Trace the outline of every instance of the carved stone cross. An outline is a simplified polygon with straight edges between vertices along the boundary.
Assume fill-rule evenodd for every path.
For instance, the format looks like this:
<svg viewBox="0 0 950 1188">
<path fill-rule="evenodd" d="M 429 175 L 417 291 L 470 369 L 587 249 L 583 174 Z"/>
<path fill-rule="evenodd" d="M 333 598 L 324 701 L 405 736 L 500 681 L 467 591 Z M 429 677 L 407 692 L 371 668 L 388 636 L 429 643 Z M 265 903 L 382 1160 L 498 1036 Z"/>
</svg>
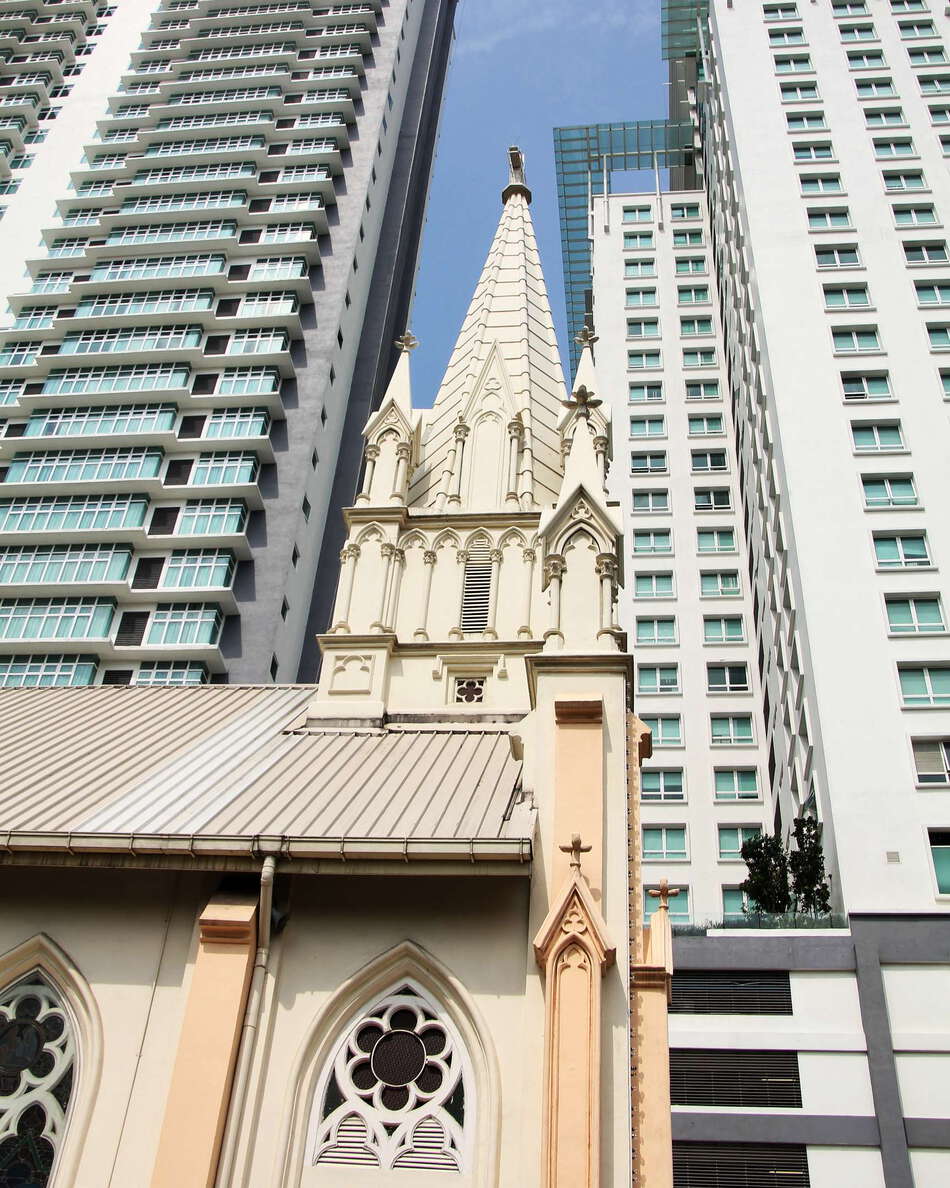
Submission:
<svg viewBox="0 0 950 1188">
<path fill-rule="evenodd" d="M 570 853 L 571 857 L 570 864 L 571 868 L 580 871 L 581 867 L 581 854 L 591 852 L 592 845 L 583 845 L 580 834 L 574 833 L 571 838 L 570 845 L 561 845 L 558 847 L 561 852 Z"/>
<path fill-rule="evenodd" d="M 577 344 L 582 346 L 582 348 L 588 346 L 592 347 L 599 340 L 590 327 L 585 324 L 575 340 Z"/>
<path fill-rule="evenodd" d="M 649 889 L 648 893 L 652 898 L 656 898 L 660 901 L 658 907 L 669 910 L 669 899 L 678 896 L 680 892 L 679 888 L 670 889 L 667 878 L 662 878 L 657 889 Z"/>
<path fill-rule="evenodd" d="M 400 352 L 411 353 L 419 344 L 419 340 L 408 330 L 405 334 L 395 340 L 395 344 Z"/>
</svg>

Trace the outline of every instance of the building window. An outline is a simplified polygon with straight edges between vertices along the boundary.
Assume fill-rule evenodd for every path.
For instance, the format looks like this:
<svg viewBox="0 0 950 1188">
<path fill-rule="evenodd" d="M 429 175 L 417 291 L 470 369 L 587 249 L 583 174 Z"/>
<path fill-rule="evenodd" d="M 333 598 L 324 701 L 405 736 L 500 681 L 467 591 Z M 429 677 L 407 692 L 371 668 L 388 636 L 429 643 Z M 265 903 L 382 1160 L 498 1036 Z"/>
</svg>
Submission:
<svg viewBox="0 0 950 1188">
<path fill-rule="evenodd" d="M 623 223 L 652 222 L 652 211 L 651 206 L 645 206 L 623 207 Z"/>
<path fill-rule="evenodd" d="M 918 785 L 939 786 L 950 786 L 950 739 L 913 739 L 912 744 Z"/>
<path fill-rule="evenodd" d="M 893 210 L 896 227 L 901 228 L 932 225 L 936 225 L 938 221 L 934 206 L 928 204 L 916 206 L 895 206 Z"/>
<path fill-rule="evenodd" d="M 656 276 L 655 260 L 646 258 L 627 260 L 624 263 L 624 272 L 625 278 L 630 279 Z"/>
<path fill-rule="evenodd" d="M 748 692 L 750 687 L 749 683 L 748 668 L 744 662 L 734 664 L 713 664 L 707 665 L 707 689 L 710 694 L 723 693 L 743 693 Z"/>
<path fill-rule="evenodd" d="M 791 83 L 782 83 L 780 87 L 782 102 L 796 102 L 817 100 L 819 96 L 817 84 L 813 82 L 793 82 Z"/>
<path fill-rule="evenodd" d="M 158 607 L 151 615 L 146 641 L 147 645 L 172 646 L 199 645 L 211 646 L 216 645 L 222 622 L 222 614 L 217 606 L 196 603 Z"/>
<path fill-rule="evenodd" d="M 944 632 L 945 628 L 939 596 L 900 597 L 888 596 L 886 600 L 887 618 L 890 631 L 895 634 L 922 634 Z"/>
<path fill-rule="evenodd" d="M 927 282 L 917 281 L 915 287 L 918 302 L 921 306 L 936 305 L 950 305 L 950 282 L 942 281 Z"/>
<path fill-rule="evenodd" d="M 810 208 L 807 212 L 809 230 L 818 231 L 841 229 L 849 229 L 851 225 L 851 217 L 847 207 L 839 208 Z"/>
<path fill-rule="evenodd" d="M 815 250 L 817 266 L 821 269 L 833 269 L 855 267 L 859 266 L 860 260 L 857 245 L 834 245 L 832 246 L 816 246 Z"/>
<path fill-rule="evenodd" d="M 708 317 L 701 317 L 697 318 L 680 318 L 680 332 L 681 336 L 700 336 L 711 335 L 713 331 L 712 319 Z"/>
<path fill-rule="evenodd" d="M 913 67 L 926 66 L 946 63 L 948 59 L 945 49 L 941 46 L 931 46 L 918 49 L 912 49 L 908 51 L 910 62 Z"/>
<path fill-rule="evenodd" d="M 710 450 L 702 451 L 694 450 L 691 454 L 691 473 L 722 473 L 728 470 L 726 454 L 725 450 Z"/>
<path fill-rule="evenodd" d="M 873 326 L 846 328 L 834 328 L 832 332 L 833 345 L 836 353 L 864 353 L 870 351 L 877 351 L 881 349 L 877 328 Z"/>
<path fill-rule="evenodd" d="M 714 348 L 703 348 L 699 349 L 683 349 L 683 368 L 711 367 L 715 365 L 716 361 L 716 353 Z"/>
<path fill-rule="evenodd" d="M 824 290 L 825 307 L 831 310 L 867 307 L 871 305 L 867 285 L 843 286 L 831 286 L 825 285 Z"/>
<path fill-rule="evenodd" d="M 903 111 L 900 107 L 876 109 L 865 109 L 865 123 L 868 128 L 895 127 L 905 126 L 906 122 Z"/>
<path fill-rule="evenodd" d="M 932 860 L 939 894 L 950 894 L 950 831 L 930 829 L 929 838 Z"/>
<path fill-rule="evenodd" d="M 86 686 L 94 683 L 98 666 L 97 657 L 85 655 L 0 655 L 0 688 L 17 687 Z"/>
<path fill-rule="evenodd" d="M 658 474 L 667 472 L 667 459 L 665 450 L 649 453 L 631 453 L 630 458 L 631 474 L 635 476 L 647 474 Z"/>
<path fill-rule="evenodd" d="M 654 618 L 638 618 L 636 622 L 636 642 L 640 645 L 671 645 L 676 643 L 676 619 L 672 617 Z"/>
<path fill-rule="evenodd" d="M 734 552 L 736 548 L 735 530 L 730 528 L 725 529 L 701 529 L 697 531 L 698 552 L 703 553 L 728 552 Z"/>
<path fill-rule="evenodd" d="M 654 383 L 630 383 L 628 390 L 628 398 L 631 403 L 652 402 L 659 402 L 663 400 L 663 388 L 660 382 Z"/>
<path fill-rule="evenodd" d="M 879 535 L 874 537 L 874 546 L 876 562 L 879 567 L 888 569 L 930 567 L 931 563 L 926 536 L 922 534 L 900 534 L 898 535 Z"/>
<path fill-rule="evenodd" d="M 455 679 L 454 686 L 454 701 L 458 704 L 469 704 L 484 703 L 484 698 L 487 677 L 460 677 Z"/>
<path fill-rule="evenodd" d="M 672 554 L 672 535 L 669 529 L 643 531 L 639 529 L 633 533 L 633 551 L 634 555 L 645 554 Z"/>
<path fill-rule="evenodd" d="M 753 741 L 753 732 L 751 715 L 711 715 L 711 741 L 713 745 L 750 745 Z"/>
<path fill-rule="evenodd" d="M 834 160 L 834 152 L 832 144 L 826 141 L 820 142 L 797 142 L 793 144 L 793 156 L 795 161 L 799 163 Z"/>
<path fill-rule="evenodd" d="M 717 768 L 714 773 L 714 783 L 715 797 L 717 801 L 755 800 L 759 797 L 757 770 L 753 768 Z"/>
<path fill-rule="evenodd" d="M 657 770 L 645 769 L 640 772 L 641 801 L 646 803 L 653 802 L 683 802 L 685 798 L 682 768 Z"/>
<path fill-rule="evenodd" d="M 740 595 L 740 584 L 738 571 L 707 571 L 700 574 L 700 592 L 702 597 L 734 597 Z"/>
<path fill-rule="evenodd" d="M 868 509 L 877 508 L 906 507 L 917 506 L 919 501 L 912 476 L 862 476 L 865 505 Z"/>
<path fill-rule="evenodd" d="M 678 664 L 657 666 L 638 666 L 638 691 L 642 694 L 678 694 L 680 690 Z"/>
<path fill-rule="evenodd" d="M 845 400 L 877 400 L 890 399 L 892 395 L 888 372 L 878 372 L 876 373 L 842 373 L 842 380 L 843 392 Z"/>
<path fill-rule="evenodd" d="M 677 747 L 682 745 L 682 729 L 680 715 L 649 716 L 645 716 L 641 719 L 651 732 L 653 747 Z"/>
<path fill-rule="evenodd" d="M 656 306 L 657 302 L 657 292 L 655 288 L 645 288 L 641 289 L 630 289 L 626 290 L 626 306 L 629 308 L 645 306 Z"/>
<path fill-rule="evenodd" d="M 672 571 L 652 573 L 636 573 L 634 581 L 634 597 L 639 598 L 669 598 L 674 596 L 674 583 Z"/>
<path fill-rule="evenodd" d="M 623 236 L 623 246 L 625 250 L 633 250 L 652 249 L 654 245 L 653 235 L 652 231 L 642 231 L 638 232 L 625 232 Z"/>
<path fill-rule="evenodd" d="M 627 338 L 654 338 L 659 336 L 659 322 L 655 319 L 640 319 L 636 320 L 627 320 Z"/>
<path fill-rule="evenodd" d="M 426 994 L 407 982 L 363 1012 L 348 1027 L 322 1075 L 315 1101 L 313 1150 L 310 1160 L 314 1165 L 368 1166 L 380 1169 L 464 1172 L 469 1133 L 473 1120 L 473 1102 L 462 1041 L 442 1011 Z"/>
<path fill-rule="evenodd" d="M 873 25 L 866 23 L 859 24 L 843 24 L 839 26 L 839 34 L 842 42 L 870 41 L 877 40 L 877 35 Z"/>
<path fill-rule="evenodd" d="M 703 230 L 674 230 L 672 238 L 674 248 L 687 247 L 696 247 L 703 246 L 704 242 Z"/>
<path fill-rule="evenodd" d="M 686 386 L 686 400 L 712 400 L 720 398 L 719 380 L 702 380 L 700 381 L 687 381 Z"/>
<path fill-rule="evenodd" d="M 704 436 L 719 435 L 723 433 L 723 418 L 721 414 L 708 414 L 704 415 L 691 415 L 688 419 L 688 432 L 690 436 Z"/>
<path fill-rule="evenodd" d="M 638 514 L 663 513 L 670 511 L 669 493 L 667 490 L 654 490 L 650 491 L 637 491 L 633 493 L 632 507 L 634 512 Z"/>
<path fill-rule="evenodd" d="M 728 488 L 699 488 L 694 490 L 694 509 L 698 511 L 719 511 L 731 509 L 731 493 Z"/>
<path fill-rule="evenodd" d="M 896 93 L 892 80 L 888 78 L 880 79 L 855 79 L 856 92 L 859 99 L 894 97 Z"/>
<path fill-rule="evenodd" d="M 924 176 L 921 171 L 884 171 L 882 175 L 886 192 L 909 192 L 919 190 L 923 190 L 927 188 Z"/>
<path fill-rule="evenodd" d="M 814 112 L 787 112 L 786 117 L 788 130 L 792 132 L 802 132 L 823 130 L 827 128 L 824 113 L 820 111 Z"/>
<path fill-rule="evenodd" d="M 0 599 L 0 638 L 10 640 L 55 639 L 104 639 L 108 637 L 115 610 L 115 603 L 110 599 L 56 598 L 50 599 Z"/>
<path fill-rule="evenodd" d="M 903 449 L 904 445 L 900 423 L 896 422 L 864 424 L 852 423 L 851 430 L 855 452 L 862 453 L 884 453 Z"/>
<path fill-rule="evenodd" d="M 908 264 L 919 264 L 948 263 L 948 256 L 946 243 L 942 241 L 916 242 L 902 241 L 906 260 Z"/>
<path fill-rule="evenodd" d="M 132 683 L 136 685 L 198 685 L 207 683 L 208 675 L 205 665 L 201 663 L 178 661 L 153 661 L 140 664 Z"/>
<path fill-rule="evenodd" d="M 744 917 L 748 908 L 748 894 L 738 887 L 722 886 L 722 907 L 724 924 L 740 920 Z"/>
<path fill-rule="evenodd" d="M 886 64 L 883 52 L 879 50 L 865 50 L 863 51 L 850 51 L 847 56 L 850 70 L 877 69 L 883 68 Z"/>
<path fill-rule="evenodd" d="M 806 72 L 812 69 L 810 56 L 806 54 L 799 55 L 779 55 L 774 57 L 774 65 L 776 74 L 789 74 Z"/>
<path fill-rule="evenodd" d="M 939 324 L 928 324 L 927 329 L 931 348 L 937 350 L 941 350 L 950 348 L 950 326 Z"/>
<path fill-rule="evenodd" d="M 761 835 L 761 826 L 718 826 L 718 847 L 720 860 L 734 861 L 741 860 L 741 850 L 742 844 Z"/>
<path fill-rule="evenodd" d="M 698 204 L 686 203 L 675 203 L 671 205 L 671 212 L 670 216 L 673 221 L 692 219 L 698 219 L 700 216 L 700 208 Z"/>
<path fill-rule="evenodd" d="M 661 353 L 658 351 L 632 351 L 628 352 L 628 369 L 633 370 L 654 370 L 659 369 L 661 362 Z"/>
<path fill-rule="evenodd" d="M 687 861 L 686 829 L 682 826 L 643 826 L 642 831 L 642 861 Z"/>
<path fill-rule="evenodd" d="M 678 287 L 678 303 L 682 305 L 707 304 L 710 299 L 708 286 L 704 285 L 700 286 L 682 286 Z"/>
<path fill-rule="evenodd" d="M 808 196 L 828 194 L 837 194 L 844 193 L 840 175 L 836 174 L 826 174 L 824 175 L 802 175 L 800 179 L 800 186 L 802 194 Z"/>
<path fill-rule="evenodd" d="M 630 417 L 630 437 L 665 437 L 665 419 L 661 416 L 655 417 Z"/>
<path fill-rule="evenodd" d="M 950 705 L 950 668 L 931 666 L 900 667 L 899 674 L 903 705 L 908 708 Z"/>
<path fill-rule="evenodd" d="M 7 1041 L 3 1064 L 3 1100 L 0 1112 L 5 1136 L 0 1143 L 0 1166 L 6 1170 L 10 1182 L 44 1188 L 49 1182 L 52 1167 L 64 1135 L 73 1091 L 76 1056 L 76 1041 L 70 1015 L 58 992 L 37 969 L 0 993 L 0 1024 Z"/>
</svg>

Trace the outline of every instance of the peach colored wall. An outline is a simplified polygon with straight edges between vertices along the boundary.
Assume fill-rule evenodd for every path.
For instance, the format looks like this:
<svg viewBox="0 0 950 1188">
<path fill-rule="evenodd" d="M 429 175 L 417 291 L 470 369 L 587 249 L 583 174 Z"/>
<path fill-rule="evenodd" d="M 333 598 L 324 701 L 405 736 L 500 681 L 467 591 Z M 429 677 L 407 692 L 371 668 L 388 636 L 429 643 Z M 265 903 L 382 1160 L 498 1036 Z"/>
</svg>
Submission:
<svg viewBox="0 0 950 1188">
<path fill-rule="evenodd" d="M 199 916 L 199 947 L 178 1043 L 176 1061 L 165 1109 L 160 1141 L 151 1182 L 152 1188 L 211 1188 L 216 1178 L 218 1154 L 230 1095 L 232 1077 L 256 944 L 256 897 L 216 895 Z"/>
</svg>

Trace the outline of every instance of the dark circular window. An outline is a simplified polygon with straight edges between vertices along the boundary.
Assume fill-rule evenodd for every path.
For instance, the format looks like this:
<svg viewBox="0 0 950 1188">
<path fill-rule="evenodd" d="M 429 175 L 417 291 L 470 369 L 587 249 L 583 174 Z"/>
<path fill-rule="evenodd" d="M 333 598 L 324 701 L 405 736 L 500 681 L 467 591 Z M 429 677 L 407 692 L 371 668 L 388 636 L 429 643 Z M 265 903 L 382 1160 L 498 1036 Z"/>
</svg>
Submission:
<svg viewBox="0 0 950 1188">
<path fill-rule="evenodd" d="M 37 1059 L 46 1041 L 46 1037 L 40 1027 L 31 1020 L 16 1019 L 0 1026 L 0 1072 L 8 1075 L 17 1074 L 30 1067 Z"/>
<path fill-rule="evenodd" d="M 405 1030 L 393 1030 L 382 1035 L 374 1045 L 371 1058 L 372 1069 L 380 1081 L 389 1086 L 405 1086 L 416 1080 L 425 1068 L 427 1057 L 425 1044 L 414 1032 Z"/>
</svg>

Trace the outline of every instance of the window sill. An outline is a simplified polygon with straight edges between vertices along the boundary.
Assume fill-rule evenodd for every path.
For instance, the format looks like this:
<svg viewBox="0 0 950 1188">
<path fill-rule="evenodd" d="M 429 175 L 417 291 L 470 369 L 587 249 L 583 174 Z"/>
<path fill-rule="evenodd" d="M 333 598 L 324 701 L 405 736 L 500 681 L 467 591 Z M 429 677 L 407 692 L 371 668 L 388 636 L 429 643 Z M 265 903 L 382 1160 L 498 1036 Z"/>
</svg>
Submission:
<svg viewBox="0 0 950 1188">
<path fill-rule="evenodd" d="M 938 223 L 914 224 L 894 224 L 894 231 L 912 233 L 915 235 L 926 235 L 935 232 L 944 230 L 944 224 L 937 222 Z"/>
<path fill-rule="evenodd" d="M 808 231 L 810 235 L 826 235 L 849 234 L 856 234 L 857 232 L 854 225 L 843 225 L 823 227 L 815 227 L 809 226 Z"/>
<path fill-rule="evenodd" d="M 933 783 L 923 784 L 918 782 L 914 784 L 915 790 L 925 792 L 933 791 L 942 792 L 950 790 L 950 782 L 945 782 L 941 783 Z"/>
<path fill-rule="evenodd" d="M 864 510 L 869 513 L 880 513 L 911 512 L 915 513 L 924 511 L 923 505 L 914 505 L 904 504 L 902 505 L 869 507 L 865 505 Z"/>
<path fill-rule="evenodd" d="M 649 691 L 637 690 L 638 696 L 651 698 L 654 697 L 659 697 L 666 698 L 683 696 L 680 690 Z"/>
<path fill-rule="evenodd" d="M 910 455 L 911 451 L 906 448 L 884 448 L 875 450 L 867 449 L 863 450 L 855 449 L 852 450 L 852 456 L 862 459 L 883 456 L 892 457 Z"/>
<path fill-rule="evenodd" d="M 707 688 L 707 696 L 717 698 L 735 697 L 742 699 L 752 696 L 752 689 L 736 690 L 712 690 Z"/>
<path fill-rule="evenodd" d="M 897 123 L 877 124 L 870 124 L 866 123 L 865 130 L 873 135 L 883 135 L 893 131 L 898 132 L 907 131 L 910 126 L 906 120 Z"/>
<path fill-rule="evenodd" d="M 930 573 L 937 572 L 937 567 L 932 564 L 915 566 L 875 566 L 875 572 L 881 574 L 898 574 L 903 575 L 921 573 Z"/>
<path fill-rule="evenodd" d="M 816 134 L 826 134 L 830 132 L 830 128 L 826 125 L 822 125 L 809 128 L 795 128 L 787 127 L 786 131 L 788 135 L 793 136 Z"/>
<path fill-rule="evenodd" d="M 847 271 L 862 272 L 866 271 L 866 266 L 859 263 L 857 264 L 816 265 L 816 271 L 820 274 L 834 273 Z"/>
<path fill-rule="evenodd" d="M 630 515 L 637 516 L 651 516 L 668 515 L 672 514 L 671 508 L 659 509 L 652 508 L 646 509 L 633 508 Z"/>
<path fill-rule="evenodd" d="M 933 631 L 915 631 L 901 632 L 887 631 L 887 638 L 895 640 L 905 640 L 910 638 L 917 639 L 935 639 L 946 638 L 950 636 L 950 632 L 945 628 Z"/>
<path fill-rule="evenodd" d="M 756 750 L 757 744 L 754 740 L 751 742 L 740 742 L 726 741 L 718 742 L 711 740 L 710 746 L 717 751 L 730 749 L 741 750 Z"/>
<path fill-rule="evenodd" d="M 841 306 L 831 306 L 825 305 L 824 310 L 829 315 L 859 316 L 864 314 L 877 313 L 878 311 L 875 305 L 869 304 L 867 305 Z"/>
<path fill-rule="evenodd" d="M 905 711 L 915 712 L 926 711 L 930 712 L 937 711 L 945 713 L 950 710 L 950 704 L 932 705 L 908 705 L 902 702 L 901 709 Z"/>
<path fill-rule="evenodd" d="M 846 351 L 833 351 L 833 357 L 847 360 L 856 358 L 875 357 L 886 357 L 887 353 L 885 350 L 879 348 L 875 349 Z"/>
<path fill-rule="evenodd" d="M 745 638 L 741 639 L 716 641 L 703 641 L 703 648 L 719 648 L 733 646 L 740 646 L 744 647 L 748 645 L 748 641 Z"/>
<path fill-rule="evenodd" d="M 934 268 L 945 269 L 950 267 L 950 261 L 946 260 L 922 261 L 915 261 L 913 262 L 905 260 L 905 266 L 909 268 L 927 268 L 936 269 Z"/>
<path fill-rule="evenodd" d="M 741 591 L 728 594 L 700 594 L 700 599 L 706 601 L 716 601 L 741 599 L 743 596 Z"/>
<path fill-rule="evenodd" d="M 733 514 L 735 509 L 731 506 L 726 507 L 719 507 L 703 508 L 693 507 L 694 514 L 706 516 L 717 515 Z"/>
<path fill-rule="evenodd" d="M 889 189 L 885 186 L 884 191 L 884 195 L 887 199 L 892 200 L 899 198 L 904 199 L 912 198 L 921 195 L 929 195 L 933 193 L 930 187 L 907 189 Z"/>
<path fill-rule="evenodd" d="M 842 402 L 844 406 L 855 409 L 868 405 L 878 405 L 897 404 L 897 399 L 893 396 L 886 397 L 859 397 L 843 398 Z"/>
<path fill-rule="evenodd" d="M 714 800 L 714 804 L 722 805 L 747 804 L 762 803 L 762 797 L 758 794 L 754 796 L 732 797 L 728 798 L 716 796 Z"/>
<path fill-rule="evenodd" d="M 802 166 L 810 168 L 831 166 L 839 164 L 839 159 L 835 156 L 830 157 L 812 158 L 799 158 L 795 157 L 793 163 L 798 166 Z"/>
</svg>

